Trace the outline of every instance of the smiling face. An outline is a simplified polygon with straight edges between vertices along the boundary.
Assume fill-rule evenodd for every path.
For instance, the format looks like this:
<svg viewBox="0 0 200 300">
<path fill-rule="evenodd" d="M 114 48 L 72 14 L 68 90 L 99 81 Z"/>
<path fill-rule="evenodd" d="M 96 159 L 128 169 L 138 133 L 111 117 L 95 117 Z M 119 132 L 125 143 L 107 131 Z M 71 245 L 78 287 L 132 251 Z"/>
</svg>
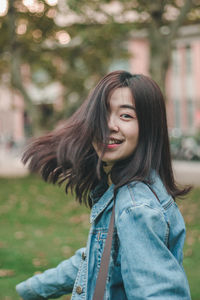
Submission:
<svg viewBox="0 0 200 300">
<path fill-rule="evenodd" d="M 108 143 L 106 146 L 104 154 L 101 160 L 108 164 L 112 164 L 120 160 L 127 158 L 132 154 L 136 147 L 138 142 L 138 137 L 139 131 L 138 122 L 136 114 L 134 102 L 130 89 L 127 87 L 122 87 L 124 88 L 119 88 L 114 91 L 111 96 L 109 102 L 108 129 L 109 127 L 110 133 Z M 98 156 L 101 157 L 102 149 L 99 149 L 97 143 L 93 142 L 93 146 Z"/>
</svg>

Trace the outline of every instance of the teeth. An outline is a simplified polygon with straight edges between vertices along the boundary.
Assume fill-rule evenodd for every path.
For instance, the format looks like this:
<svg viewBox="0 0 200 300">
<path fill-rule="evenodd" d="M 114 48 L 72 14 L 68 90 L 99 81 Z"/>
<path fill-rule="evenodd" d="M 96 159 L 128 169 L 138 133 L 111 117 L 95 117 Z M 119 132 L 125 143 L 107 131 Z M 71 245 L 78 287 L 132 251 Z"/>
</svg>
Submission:
<svg viewBox="0 0 200 300">
<path fill-rule="evenodd" d="M 121 142 L 121 141 L 113 139 L 108 141 L 110 142 L 108 143 L 109 145 L 116 144 L 120 144 Z"/>
</svg>

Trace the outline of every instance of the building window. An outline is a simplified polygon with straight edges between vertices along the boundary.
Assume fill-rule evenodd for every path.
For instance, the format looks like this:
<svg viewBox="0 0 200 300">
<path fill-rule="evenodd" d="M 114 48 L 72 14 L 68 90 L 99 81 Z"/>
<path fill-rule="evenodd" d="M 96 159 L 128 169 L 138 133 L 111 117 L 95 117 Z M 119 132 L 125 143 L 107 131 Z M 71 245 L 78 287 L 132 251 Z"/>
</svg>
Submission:
<svg viewBox="0 0 200 300">
<path fill-rule="evenodd" d="M 180 101 L 178 100 L 174 100 L 174 127 L 177 128 L 181 128 L 181 116 L 180 105 Z"/>
<path fill-rule="evenodd" d="M 193 129 L 194 125 L 194 119 L 195 109 L 194 100 L 193 102 L 190 98 L 187 102 L 187 119 L 188 127 L 189 129 Z"/>
<path fill-rule="evenodd" d="M 188 46 L 186 48 L 186 55 L 185 53 L 186 57 L 186 74 L 191 74 L 192 72 L 192 53 L 191 48 L 192 47 Z"/>
<path fill-rule="evenodd" d="M 172 52 L 172 67 L 173 73 L 174 75 L 178 75 L 180 70 L 180 60 L 179 53 L 177 49 L 174 49 Z"/>
</svg>

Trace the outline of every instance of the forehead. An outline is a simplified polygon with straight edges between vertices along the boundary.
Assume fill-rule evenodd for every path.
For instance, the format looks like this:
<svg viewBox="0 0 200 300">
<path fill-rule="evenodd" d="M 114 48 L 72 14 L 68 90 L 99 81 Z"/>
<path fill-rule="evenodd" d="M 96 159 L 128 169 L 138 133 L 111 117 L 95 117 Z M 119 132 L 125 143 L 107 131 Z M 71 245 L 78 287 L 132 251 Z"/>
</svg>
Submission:
<svg viewBox="0 0 200 300">
<path fill-rule="evenodd" d="M 115 107 L 118 106 L 127 104 L 128 105 L 134 105 L 134 100 L 131 91 L 128 87 L 121 87 L 123 88 L 118 88 L 113 91 L 110 96 L 108 100 L 108 104 L 109 108 Z"/>
</svg>

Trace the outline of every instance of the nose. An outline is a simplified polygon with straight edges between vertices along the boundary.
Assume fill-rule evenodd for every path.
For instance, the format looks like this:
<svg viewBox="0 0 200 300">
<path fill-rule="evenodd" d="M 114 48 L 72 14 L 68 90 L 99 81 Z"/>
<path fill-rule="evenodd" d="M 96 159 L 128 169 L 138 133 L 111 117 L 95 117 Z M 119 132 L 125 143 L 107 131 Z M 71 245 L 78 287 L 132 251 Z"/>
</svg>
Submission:
<svg viewBox="0 0 200 300">
<path fill-rule="evenodd" d="M 114 117 L 110 116 L 108 119 L 108 127 L 111 133 L 112 132 L 118 132 L 119 130 L 119 128 L 116 121 Z"/>
</svg>

